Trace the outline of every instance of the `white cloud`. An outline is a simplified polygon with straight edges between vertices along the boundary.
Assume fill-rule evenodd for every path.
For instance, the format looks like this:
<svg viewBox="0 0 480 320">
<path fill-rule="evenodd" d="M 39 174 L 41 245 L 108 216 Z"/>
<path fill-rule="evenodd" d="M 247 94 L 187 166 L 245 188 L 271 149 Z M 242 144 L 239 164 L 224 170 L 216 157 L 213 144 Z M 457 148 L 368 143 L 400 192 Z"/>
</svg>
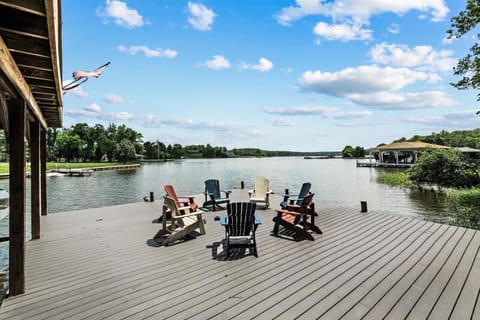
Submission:
<svg viewBox="0 0 480 320">
<path fill-rule="evenodd" d="M 456 40 L 458 40 L 455 35 L 449 36 L 447 33 L 443 39 L 442 38 L 442 43 L 445 44 L 450 44 L 452 43 Z"/>
<path fill-rule="evenodd" d="M 296 123 L 289 119 L 272 119 L 274 120 L 269 120 L 270 123 L 275 126 L 280 127 L 292 127 L 296 125 Z"/>
<path fill-rule="evenodd" d="M 104 96 L 104 101 L 105 101 L 112 104 L 120 104 L 127 103 L 127 101 L 122 97 L 118 95 L 110 93 L 109 93 Z"/>
<path fill-rule="evenodd" d="M 188 8 L 190 15 L 188 18 L 188 22 L 196 29 L 203 31 L 211 30 L 214 19 L 216 15 L 213 10 L 209 9 L 204 5 L 200 3 L 188 2 Z"/>
<path fill-rule="evenodd" d="M 427 91 L 425 92 L 406 93 L 386 92 L 379 92 L 367 94 L 352 94 L 347 96 L 351 101 L 357 104 L 376 109 L 409 109 L 428 108 L 454 106 L 457 103 L 449 96 L 443 92 L 439 91 Z"/>
<path fill-rule="evenodd" d="M 354 68 L 347 68 L 336 73 L 316 71 L 308 71 L 303 74 L 300 79 L 299 84 L 302 89 L 319 93 L 323 93 L 340 97 L 344 97 L 353 93 L 371 93 L 379 91 L 394 90 L 398 90 L 403 88 L 420 80 L 426 81 L 436 79 L 431 75 L 424 72 L 413 71 L 407 68 L 380 67 L 375 65 L 369 66 L 361 66 Z"/>
<path fill-rule="evenodd" d="M 355 119 L 368 117 L 372 115 L 372 112 L 368 111 L 355 111 L 353 112 L 338 112 L 334 114 L 333 113 L 333 118 L 336 119 Z"/>
<path fill-rule="evenodd" d="M 141 46 L 132 46 L 128 47 L 123 45 L 121 45 L 116 49 L 120 52 L 125 52 L 131 55 L 135 55 L 140 52 L 144 54 L 147 58 L 156 57 L 174 58 L 178 53 L 177 51 L 170 49 L 162 49 L 158 48 L 156 49 L 152 49 L 148 47 L 143 45 Z"/>
<path fill-rule="evenodd" d="M 115 0 L 106 0 L 106 8 L 97 10 L 97 15 L 101 17 L 112 18 L 114 23 L 120 26 L 128 28 L 140 27 L 144 25 L 143 17 L 139 14 L 137 10 L 129 8 L 126 3 L 121 1 Z"/>
<path fill-rule="evenodd" d="M 478 116 L 476 116 L 476 110 L 466 110 L 452 113 L 448 113 L 443 115 L 438 116 L 424 117 L 405 117 L 399 121 L 412 123 L 416 124 L 420 124 L 424 127 L 429 127 L 433 129 L 439 129 L 443 130 L 446 128 L 459 129 L 478 128 Z"/>
<path fill-rule="evenodd" d="M 289 115 L 293 116 L 304 115 L 319 115 L 325 117 L 329 116 L 338 110 L 338 108 L 322 106 L 297 106 L 299 107 L 283 108 L 277 108 L 267 107 L 263 108 L 264 113 L 283 115 Z"/>
<path fill-rule="evenodd" d="M 101 112 L 102 109 L 101 108 L 98 104 L 94 103 L 91 104 L 84 108 L 85 112 L 86 111 L 97 113 Z"/>
<path fill-rule="evenodd" d="M 204 63 L 204 64 L 207 68 L 216 70 L 229 68 L 231 67 L 230 63 L 224 56 L 220 55 L 214 55 L 212 60 L 209 60 Z"/>
<path fill-rule="evenodd" d="M 454 100 L 444 92 L 436 91 L 415 92 L 411 93 L 405 92 L 398 92 L 407 86 L 420 81 L 433 82 L 439 79 L 437 75 L 413 70 L 405 68 L 380 67 L 375 65 L 369 66 L 361 66 L 354 68 L 348 68 L 334 73 L 317 71 L 308 71 L 303 74 L 299 81 L 300 87 L 304 90 L 348 99 L 352 102 L 356 104 L 371 108 L 382 109 L 408 109 L 450 106 L 456 104 Z"/>
<path fill-rule="evenodd" d="M 397 34 L 400 33 L 400 26 L 398 24 L 394 23 L 393 24 L 392 23 L 388 29 L 387 28 L 388 32 L 389 32 L 393 34 Z"/>
<path fill-rule="evenodd" d="M 327 40 L 339 40 L 343 41 L 360 40 L 371 40 L 373 31 L 369 29 L 362 29 L 361 24 L 349 24 L 345 23 L 339 24 L 332 24 L 332 25 L 322 22 L 316 24 L 313 30 L 314 34 Z"/>
<path fill-rule="evenodd" d="M 267 59 L 262 57 L 261 59 L 260 57 L 258 64 L 249 64 L 243 61 L 241 61 L 238 66 L 240 70 L 244 70 L 249 69 L 264 72 L 271 70 L 273 67 L 273 63 Z"/>
<path fill-rule="evenodd" d="M 450 72 L 458 59 L 453 58 L 453 51 L 449 50 L 436 50 L 430 46 L 424 45 L 411 48 L 406 45 L 382 43 L 376 45 L 369 51 L 373 62 L 403 67 L 415 67 L 421 70 L 425 70 Z"/>
<path fill-rule="evenodd" d="M 439 21 L 443 20 L 447 17 L 449 10 L 443 0 L 402 0 L 396 1 L 374 0 L 334 0 L 330 1 L 320 0 L 296 0 L 296 5 L 283 8 L 276 16 L 278 23 L 285 25 L 289 25 L 294 21 L 310 15 L 323 15 L 338 20 L 349 18 L 355 21 L 367 21 L 371 16 L 384 13 L 393 13 L 398 15 L 402 15 L 410 11 L 416 10 L 424 14 L 429 14 L 432 21 Z"/>
<path fill-rule="evenodd" d="M 273 67 L 273 63 L 267 59 L 265 58 L 260 58 L 258 64 L 252 66 L 252 69 L 255 70 L 263 72 L 271 70 Z"/>
</svg>

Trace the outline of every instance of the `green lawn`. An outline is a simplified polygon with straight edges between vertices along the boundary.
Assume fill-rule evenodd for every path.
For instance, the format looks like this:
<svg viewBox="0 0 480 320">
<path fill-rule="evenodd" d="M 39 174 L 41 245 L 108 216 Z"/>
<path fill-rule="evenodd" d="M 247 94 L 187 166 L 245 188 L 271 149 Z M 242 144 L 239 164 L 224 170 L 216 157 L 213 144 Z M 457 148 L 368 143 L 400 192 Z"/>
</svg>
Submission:
<svg viewBox="0 0 480 320">
<path fill-rule="evenodd" d="M 79 169 L 97 167 L 104 167 L 120 165 L 123 163 L 111 162 L 102 162 L 98 163 L 94 162 L 82 163 L 65 163 L 47 162 L 47 170 L 64 169 Z M 4 174 L 9 173 L 9 163 L 2 162 L 0 165 L 0 174 Z M 29 164 L 27 164 L 27 171 L 30 171 Z"/>
</svg>

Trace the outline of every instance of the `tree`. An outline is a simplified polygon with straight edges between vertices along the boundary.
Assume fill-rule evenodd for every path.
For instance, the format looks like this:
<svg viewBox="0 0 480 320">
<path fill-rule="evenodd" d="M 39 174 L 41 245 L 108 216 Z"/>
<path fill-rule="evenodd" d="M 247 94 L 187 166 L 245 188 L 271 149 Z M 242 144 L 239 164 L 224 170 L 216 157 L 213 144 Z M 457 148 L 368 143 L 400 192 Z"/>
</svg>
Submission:
<svg viewBox="0 0 480 320">
<path fill-rule="evenodd" d="M 452 83 L 453 86 L 461 90 L 470 88 L 475 89 L 480 89 L 480 46 L 477 41 L 470 49 L 470 52 L 464 57 L 459 60 L 454 70 L 454 74 L 463 78 L 456 83 Z M 470 32 L 477 26 L 480 21 L 480 0 L 467 0 L 466 9 L 462 11 L 451 19 L 451 29 L 447 31 L 447 36 L 451 39 L 458 39 Z M 480 41 L 480 34 L 477 33 L 476 38 Z M 480 102 L 480 94 L 476 96 Z"/>
<path fill-rule="evenodd" d="M 128 139 L 124 138 L 118 145 L 117 143 L 115 155 L 117 160 L 123 162 L 124 164 L 128 161 L 135 159 L 135 148 L 133 143 L 128 140 Z"/>
<path fill-rule="evenodd" d="M 78 135 L 71 135 L 67 133 L 63 132 L 58 135 L 56 141 L 56 153 L 58 157 L 63 157 L 69 162 L 76 158 L 81 158 L 82 156 L 83 142 Z"/>
<path fill-rule="evenodd" d="M 348 145 L 347 146 L 346 145 L 342 151 L 342 156 L 345 158 L 349 158 L 353 157 L 354 150 L 352 146 Z"/>
<path fill-rule="evenodd" d="M 421 155 L 417 162 L 409 169 L 410 179 L 415 182 L 420 183 L 433 184 L 445 187 L 470 187 L 480 184 L 480 179 L 478 174 L 477 167 L 473 162 L 469 162 L 461 153 L 453 149 L 431 149 Z"/>
</svg>

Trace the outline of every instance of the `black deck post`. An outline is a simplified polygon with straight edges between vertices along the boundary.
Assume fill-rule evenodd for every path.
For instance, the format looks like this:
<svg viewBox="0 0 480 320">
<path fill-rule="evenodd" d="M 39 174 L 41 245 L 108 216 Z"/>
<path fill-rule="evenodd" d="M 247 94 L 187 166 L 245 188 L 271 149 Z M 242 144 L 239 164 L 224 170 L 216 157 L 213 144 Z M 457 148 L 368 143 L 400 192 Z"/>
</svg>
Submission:
<svg viewBox="0 0 480 320">
<path fill-rule="evenodd" d="M 40 239 L 40 170 L 40 126 L 39 122 L 35 121 L 30 124 L 30 152 L 31 174 L 31 235 L 32 239 Z"/>
<path fill-rule="evenodd" d="M 9 220 L 10 243 L 9 248 L 9 291 L 10 295 L 16 295 L 24 293 L 25 287 L 25 257 L 26 203 L 25 152 L 25 134 L 26 106 L 24 100 L 12 100 L 8 107 L 8 114 L 9 128 L 13 128 L 9 132 L 10 160 L 10 172 L 9 187 L 10 197 Z"/>
</svg>

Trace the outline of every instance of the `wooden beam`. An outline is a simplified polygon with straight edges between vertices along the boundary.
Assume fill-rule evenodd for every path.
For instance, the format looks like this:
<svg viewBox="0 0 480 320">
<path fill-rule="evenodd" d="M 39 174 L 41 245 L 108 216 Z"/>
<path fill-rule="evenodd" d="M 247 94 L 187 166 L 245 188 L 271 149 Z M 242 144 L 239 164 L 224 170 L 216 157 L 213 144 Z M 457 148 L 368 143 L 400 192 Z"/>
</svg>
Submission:
<svg viewBox="0 0 480 320">
<path fill-rule="evenodd" d="M 16 10 L 13 8 L 2 6 L 0 12 L 0 19 L 2 27 L 4 31 L 16 33 L 31 37 L 37 38 L 48 37 L 46 17 L 37 15 L 33 15 L 27 12 Z M 45 0 L 46 2 L 52 0 Z"/>
<path fill-rule="evenodd" d="M 1 5 L 12 8 L 16 10 L 23 11 L 28 13 L 37 15 L 41 16 L 45 16 L 45 8 L 42 1 L 20 0 L 1 0 L 0 5 Z"/>
<path fill-rule="evenodd" d="M 16 295 L 24 293 L 25 287 L 25 252 L 26 208 L 25 150 L 25 146 L 24 142 L 25 136 L 26 103 L 20 99 L 9 101 L 8 110 L 9 127 L 14 129 L 10 131 L 9 137 L 10 155 L 10 168 L 9 191 L 10 195 L 9 212 L 10 249 L 9 256 L 9 287 L 10 295 Z"/>
<path fill-rule="evenodd" d="M 35 121 L 30 123 L 30 149 L 31 177 L 30 182 L 31 180 L 31 235 L 32 239 L 40 239 L 40 170 L 40 127 L 39 122 Z"/>
<path fill-rule="evenodd" d="M 8 134 L 9 130 L 8 125 L 8 112 L 6 99 L 4 93 L 0 91 L 0 124 L 3 128 L 6 141 L 8 141 Z"/>
<path fill-rule="evenodd" d="M 62 53 L 61 12 L 61 0 L 45 0 L 45 8 L 47 17 L 48 33 L 50 44 L 51 55 L 53 74 L 57 90 L 58 107 L 59 126 L 62 126 L 63 118 L 63 102 L 62 71 Z"/>
<path fill-rule="evenodd" d="M 47 169 L 46 165 L 47 159 L 47 138 L 46 140 L 47 130 L 41 130 L 40 137 L 40 167 L 41 201 L 40 199 L 41 207 L 41 215 L 47 215 L 48 211 L 47 202 L 47 178 L 46 173 Z"/>
<path fill-rule="evenodd" d="M 43 128 L 47 128 L 47 124 L 45 119 L 41 111 L 34 98 L 28 85 L 22 75 L 15 61 L 11 55 L 5 43 L 0 36 L 0 69 L 4 72 L 6 76 L 13 85 L 20 95 L 27 103 L 37 119 L 41 124 Z"/>
</svg>

